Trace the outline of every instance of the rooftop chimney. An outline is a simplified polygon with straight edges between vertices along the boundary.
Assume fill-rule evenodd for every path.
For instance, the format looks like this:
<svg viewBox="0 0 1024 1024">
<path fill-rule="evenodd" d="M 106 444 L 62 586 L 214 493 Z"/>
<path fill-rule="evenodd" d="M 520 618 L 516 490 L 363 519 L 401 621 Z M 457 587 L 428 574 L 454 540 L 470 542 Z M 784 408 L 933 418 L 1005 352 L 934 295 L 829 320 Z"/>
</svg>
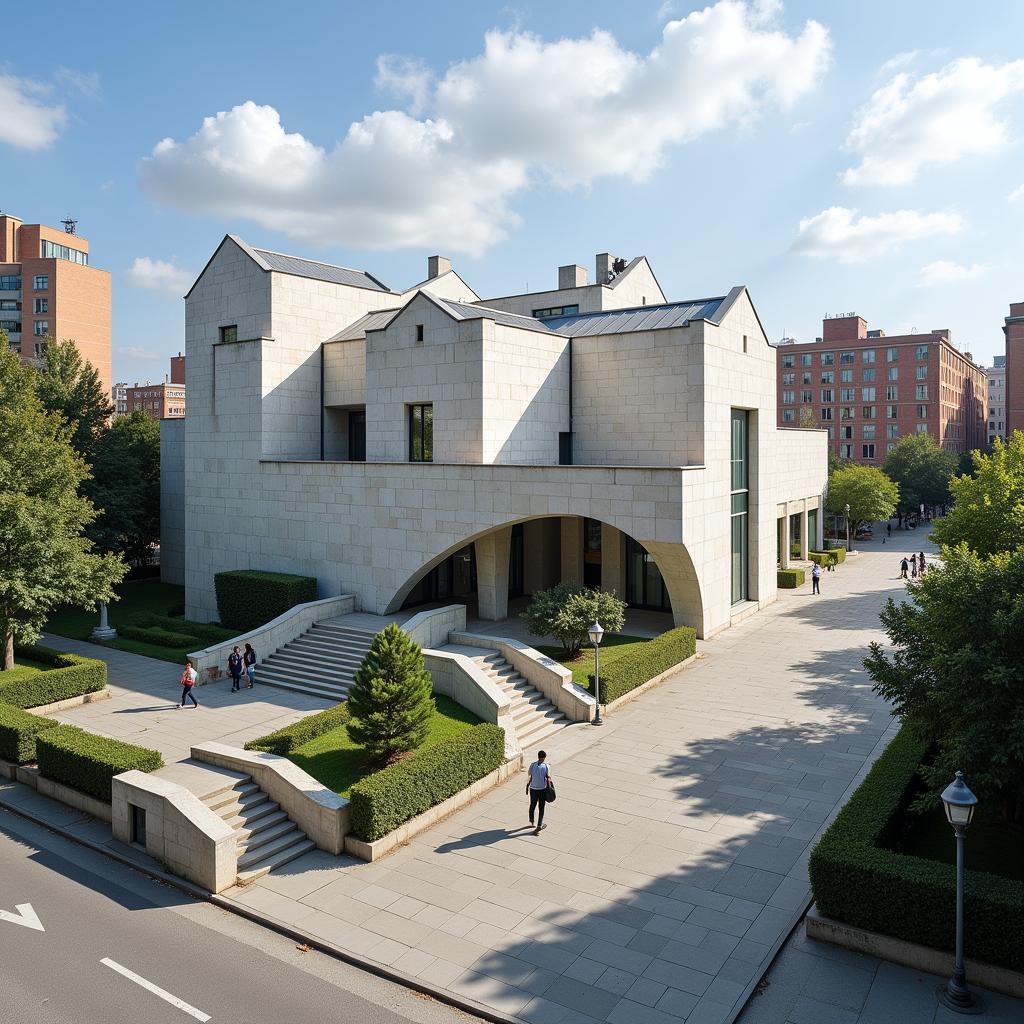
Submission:
<svg viewBox="0 0 1024 1024">
<path fill-rule="evenodd" d="M 558 267 L 558 286 L 559 290 L 587 286 L 587 272 L 585 268 L 578 265 L 567 265 Z"/>
<path fill-rule="evenodd" d="M 596 284 L 606 284 L 614 277 L 613 269 L 614 258 L 611 254 L 607 253 L 600 253 L 596 255 Z"/>
<path fill-rule="evenodd" d="M 448 258 L 437 255 L 428 257 L 428 279 L 434 279 L 451 270 L 451 262 Z"/>
</svg>

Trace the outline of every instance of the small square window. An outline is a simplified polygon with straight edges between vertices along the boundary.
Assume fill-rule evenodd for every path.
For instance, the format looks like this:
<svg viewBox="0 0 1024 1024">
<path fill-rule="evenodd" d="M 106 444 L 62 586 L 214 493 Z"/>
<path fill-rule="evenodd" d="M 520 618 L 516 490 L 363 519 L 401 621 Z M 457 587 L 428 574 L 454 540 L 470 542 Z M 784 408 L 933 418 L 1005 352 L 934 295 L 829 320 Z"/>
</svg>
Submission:
<svg viewBox="0 0 1024 1024">
<path fill-rule="evenodd" d="M 48 298 L 35 298 L 33 301 L 33 312 L 36 314 L 43 314 L 48 313 Z"/>
<path fill-rule="evenodd" d="M 219 328 L 220 343 L 233 343 L 238 341 L 238 330 L 237 325 L 228 325 Z"/>
</svg>

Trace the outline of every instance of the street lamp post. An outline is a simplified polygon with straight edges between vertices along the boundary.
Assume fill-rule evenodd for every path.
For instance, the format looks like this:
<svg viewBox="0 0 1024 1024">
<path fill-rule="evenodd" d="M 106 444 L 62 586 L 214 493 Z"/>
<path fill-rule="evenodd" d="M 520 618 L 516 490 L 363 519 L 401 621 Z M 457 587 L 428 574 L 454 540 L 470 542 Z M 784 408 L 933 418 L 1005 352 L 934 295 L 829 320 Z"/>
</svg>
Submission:
<svg viewBox="0 0 1024 1024">
<path fill-rule="evenodd" d="M 604 634 L 604 629 L 596 619 L 588 632 L 594 648 L 595 682 L 596 715 L 591 725 L 598 726 L 603 725 L 600 709 L 599 653 L 599 646 Z"/>
<path fill-rule="evenodd" d="M 847 502 L 844 507 L 846 527 L 846 547 L 847 551 L 851 551 L 850 544 L 850 523 L 849 519 L 850 511 L 850 506 Z"/>
<path fill-rule="evenodd" d="M 953 974 L 947 984 L 938 989 L 939 1001 L 953 1011 L 968 1014 L 983 1013 L 983 1006 L 979 998 L 967 988 L 963 947 L 964 923 L 965 846 L 966 833 L 974 814 L 978 800 L 963 780 L 963 773 L 957 770 L 954 781 L 942 792 L 941 797 L 947 818 L 955 832 L 957 847 L 956 870 L 956 910 L 955 957 Z"/>
</svg>

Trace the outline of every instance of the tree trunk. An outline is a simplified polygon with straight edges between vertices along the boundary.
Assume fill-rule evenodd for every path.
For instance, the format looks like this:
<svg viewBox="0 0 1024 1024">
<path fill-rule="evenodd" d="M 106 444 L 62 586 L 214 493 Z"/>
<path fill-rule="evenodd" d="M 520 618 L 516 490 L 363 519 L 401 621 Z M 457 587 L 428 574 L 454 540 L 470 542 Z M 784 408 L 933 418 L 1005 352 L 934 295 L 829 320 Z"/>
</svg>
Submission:
<svg viewBox="0 0 1024 1024">
<path fill-rule="evenodd" d="M 0 666 L 0 670 L 8 670 L 14 668 L 14 642 L 13 633 L 9 633 L 4 637 L 3 652 Z"/>
</svg>

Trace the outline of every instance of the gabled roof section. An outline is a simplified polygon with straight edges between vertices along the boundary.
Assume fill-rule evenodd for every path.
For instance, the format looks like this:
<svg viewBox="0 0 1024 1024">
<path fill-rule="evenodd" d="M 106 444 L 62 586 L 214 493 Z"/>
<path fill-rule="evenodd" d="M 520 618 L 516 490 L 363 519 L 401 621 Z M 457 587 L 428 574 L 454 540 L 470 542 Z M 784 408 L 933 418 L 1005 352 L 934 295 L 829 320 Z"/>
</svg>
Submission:
<svg viewBox="0 0 1024 1024">
<path fill-rule="evenodd" d="M 430 286 L 435 285 L 445 288 L 455 285 L 461 285 L 467 298 L 471 301 L 478 301 L 480 297 L 457 271 L 452 269 L 435 277 L 425 279 L 409 287 L 401 293 L 403 298 L 410 297 L 419 291 L 435 292 Z"/>
<path fill-rule="evenodd" d="M 766 342 L 770 344 L 759 315 L 746 286 L 734 286 L 725 297 L 716 318 L 715 322 L 720 324 L 732 309 L 741 296 L 745 294 Z"/>
<path fill-rule="evenodd" d="M 254 248 L 250 250 L 266 270 L 348 286 L 390 293 L 390 289 L 367 272 L 275 252 L 270 250 Z"/>
<path fill-rule="evenodd" d="M 692 320 L 706 320 L 717 323 L 719 315 L 727 296 L 718 297 L 580 314 L 546 320 L 545 324 L 553 331 L 564 336 L 573 337 L 629 333 L 687 326 Z"/>
<path fill-rule="evenodd" d="M 661 298 L 664 303 L 665 299 L 665 294 L 646 256 L 639 256 L 632 259 L 623 270 L 610 282 L 604 284 L 603 286 L 614 290 L 620 284 L 628 277 L 631 272 L 642 264 L 646 265 L 646 267 L 659 292 Z"/>
<path fill-rule="evenodd" d="M 493 309 L 481 305 L 464 303 L 438 297 L 425 292 L 428 297 L 457 320 L 488 319 L 504 325 L 547 334 L 555 333 L 543 322 L 535 318 Z"/>
<path fill-rule="evenodd" d="M 365 339 L 367 331 L 382 329 L 389 325 L 400 310 L 395 308 L 372 311 L 364 315 L 342 330 L 335 335 L 327 339 L 327 343 L 332 342 Z"/>
</svg>

